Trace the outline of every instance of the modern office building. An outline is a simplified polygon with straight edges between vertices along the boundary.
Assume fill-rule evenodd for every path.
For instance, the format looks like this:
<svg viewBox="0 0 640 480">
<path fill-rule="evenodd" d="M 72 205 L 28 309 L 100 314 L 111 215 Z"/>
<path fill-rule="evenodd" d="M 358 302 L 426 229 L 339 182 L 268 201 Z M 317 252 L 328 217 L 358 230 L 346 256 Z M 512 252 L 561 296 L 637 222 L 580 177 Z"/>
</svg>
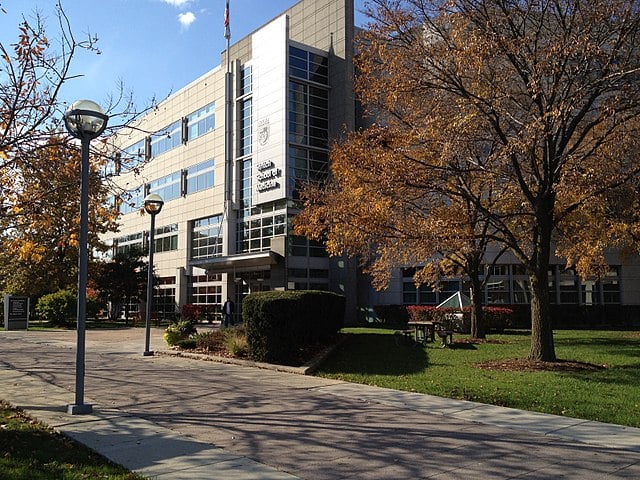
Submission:
<svg viewBox="0 0 640 480">
<path fill-rule="evenodd" d="M 355 291 L 356 271 L 349 262 L 329 258 L 320 244 L 289 234 L 301 184 L 326 177 L 328 170 L 328 155 L 330 140 L 355 127 L 355 103 L 352 89 L 354 16 L 353 0 L 302 0 L 223 52 L 220 65 L 163 101 L 140 121 L 116 133 L 121 165 L 140 167 L 116 177 L 118 185 L 127 192 L 120 197 L 121 229 L 112 240 L 116 252 L 136 246 L 146 249 L 149 218 L 139 214 L 145 195 L 157 192 L 166 202 L 155 223 L 155 268 L 161 284 L 154 301 L 154 309 L 164 313 L 187 303 L 219 306 L 228 296 L 238 303 L 249 292 L 277 289 L 323 289 L 346 293 L 350 311 L 355 312 Z"/>
<path fill-rule="evenodd" d="M 188 303 L 219 307 L 230 296 L 239 306 L 244 295 L 254 291 L 282 289 L 326 289 L 347 295 L 347 321 L 368 317 L 375 305 L 438 304 L 456 291 L 469 289 L 461 278 L 444 280 L 440 291 L 414 286 L 412 268 L 397 269 L 388 290 L 376 293 L 351 260 L 328 258 L 321 244 L 291 235 L 291 220 L 297 213 L 295 200 L 304 181 L 323 179 L 327 174 L 330 142 L 358 125 L 353 88 L 354 9 L 353 0 L 302 0 L 222 53 L 220 65 L 163 101 L 131 128 L 122 129 L 116 136 L 122 165 L 140 164 L 136 171 L 117 176 L 117 183 L 129 193 L 121 196 L 122 227 L 112 240 L 115 251 L 137 246 L 147 249 L 148 217 L 140 215 L 143 198 L 150 193 L 158 193 L 166 203 L 156 219 L 155 244 L 155 269 L 161 280 L 154 301 L 154 310 L 169 313 Z M 611 270 L 604 279 L 583 281 L 559 259 L 553 259 L 549 279 L 552 302 L 559 306 L 638 306 L 640 302 L 640 266 L 636 258 L 610 256 Z M 528 279 L 515 259 L 505 256 L 488 273 L 492 275 L 484 293 L 486 303 L 529 304 Z"/>
</svg>

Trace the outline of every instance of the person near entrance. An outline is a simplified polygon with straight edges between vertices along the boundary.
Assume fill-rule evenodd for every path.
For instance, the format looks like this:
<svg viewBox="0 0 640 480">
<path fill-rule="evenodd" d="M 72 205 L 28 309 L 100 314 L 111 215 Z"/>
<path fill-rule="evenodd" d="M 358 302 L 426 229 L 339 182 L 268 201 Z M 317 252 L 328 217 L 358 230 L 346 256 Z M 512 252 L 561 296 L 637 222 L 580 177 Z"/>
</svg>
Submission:
<svg viewBox="0 0 640 480">
<path fill-rule="evenodd" d="M 225 328 L 229 326 L 234 324 L 233 316 L 235 309 L 235 305 L 233 301 L 228 297 L 226 301 L 223 305 L 222 311 L 223 315 L 223 325 Z"/>
</svg>

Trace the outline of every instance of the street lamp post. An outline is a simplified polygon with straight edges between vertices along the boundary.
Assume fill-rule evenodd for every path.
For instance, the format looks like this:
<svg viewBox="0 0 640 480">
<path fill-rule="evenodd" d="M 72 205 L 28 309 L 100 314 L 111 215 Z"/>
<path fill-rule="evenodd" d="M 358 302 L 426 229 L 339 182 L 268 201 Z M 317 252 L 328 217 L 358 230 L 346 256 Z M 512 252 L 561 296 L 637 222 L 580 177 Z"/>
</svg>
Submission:
<svg viewBox="0 0 640 480">
<path fill-rule="evenodd" d="M 81 141 L 81 181 L 80 204 L 80 218 L 77 303 L 77 338 L 75 403 L 68 406 L 68 414 L 84 414 L 92 412 L 92 405 L 84 403 L 85 347 L 86 294 L 87 280 L 88 246 L 88 211 L 89 169 L 89 151 L 90 141 L 98 137 L 106 128 L 108 117 L 99 105 L 89 100 L 79 100 L 74 102 L 64 116 L 65 127 L 71 135 Z"/>
<path fill-rule="evenodd" d="M 161 212 L 164 202 L 160 195 L 151 193 L 144 198 L 144 210 L 151 216 L 149 238 L 148 272 L 147 285 L 145 335 L 145 349 L 142 356 L 152 356 L 154 351 L 150 351 L 150 324 L 152 311 L 153 277 L 153 258 L 154 252 L 155 216 Z"/>
</svg>

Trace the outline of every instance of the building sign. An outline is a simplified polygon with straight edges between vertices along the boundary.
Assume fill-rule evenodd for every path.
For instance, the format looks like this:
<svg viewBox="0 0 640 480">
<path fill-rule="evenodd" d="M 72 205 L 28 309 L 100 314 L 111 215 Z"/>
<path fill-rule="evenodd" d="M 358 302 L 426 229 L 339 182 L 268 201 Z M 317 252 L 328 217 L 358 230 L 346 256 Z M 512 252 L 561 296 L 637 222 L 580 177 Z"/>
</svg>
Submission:
<svg viewBox="0 0 640 480">
<path fill-rule="evenodd" d="M 280 184 L 278 181 L 281 175 L 281 169 L 276 167 L 272 161 L 264 161 L 255 166 L 258 173 L 256 175 L 256 188 L 258 192 L 263 192 L 279 188 Z"/>
<path fill-rule="evenodd" d="M 29 309 L 29 298 L 25 296 L 4 295 L 4 320 L 5 330 L 12 330 L 27 329 L 28 325 Z"/>
<path fill-rule="evenodd" d="M 254 33 L 252 37 L 253 107 L 253 130 L 255 134 L 253 149 L 252 195 L 254 205 L 280 200 L 286 197 L 286 155 L 287 149 L 286 126 L 288 76 L 287 71 L 288 47 L 287 15 L 282 15 Z"/>
</svg>

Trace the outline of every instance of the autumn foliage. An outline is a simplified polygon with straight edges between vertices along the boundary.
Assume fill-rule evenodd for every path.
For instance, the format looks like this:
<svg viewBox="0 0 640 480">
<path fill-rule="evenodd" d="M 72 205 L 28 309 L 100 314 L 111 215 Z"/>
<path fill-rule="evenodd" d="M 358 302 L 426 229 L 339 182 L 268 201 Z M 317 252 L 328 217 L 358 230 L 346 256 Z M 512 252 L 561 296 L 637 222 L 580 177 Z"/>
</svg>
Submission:
<svg viewBox="0 0 640 480">
<path fill-rule="evenodd" d="M 640 112 L 640 48 L 640 9 L 636 1 L 476 0 L 373 0 L 368 3 L 372 20 L 361 36 L 356 60 L 358 97 L 369 116 L 369 124 L 334 147 L 331 158 L 332 183 L 307 188 L 305 209 L 296 226 L 304 234 L 326 239 L 330 253 L 360 255 L 381 286 L 387 281 L 392 267 L 402 265 L 429 265 L 415 281 L 425 282 L 431 274 L 447 273 L 447 265 L 465 265 L 456 261 L 474 251 L 505 251 L 519 261 L 528 273 L 531 292 L 532 341 L 530 359 L 555 360 L 547 272 L 552 254 L 562 258 L 584 276 L 601 274 L 607 269 L 607 249 L 635 253 L 640 231 L 637 194 L 640 166 L 635 157 L 640 145 L 637 116 Z"/>
</svg>

